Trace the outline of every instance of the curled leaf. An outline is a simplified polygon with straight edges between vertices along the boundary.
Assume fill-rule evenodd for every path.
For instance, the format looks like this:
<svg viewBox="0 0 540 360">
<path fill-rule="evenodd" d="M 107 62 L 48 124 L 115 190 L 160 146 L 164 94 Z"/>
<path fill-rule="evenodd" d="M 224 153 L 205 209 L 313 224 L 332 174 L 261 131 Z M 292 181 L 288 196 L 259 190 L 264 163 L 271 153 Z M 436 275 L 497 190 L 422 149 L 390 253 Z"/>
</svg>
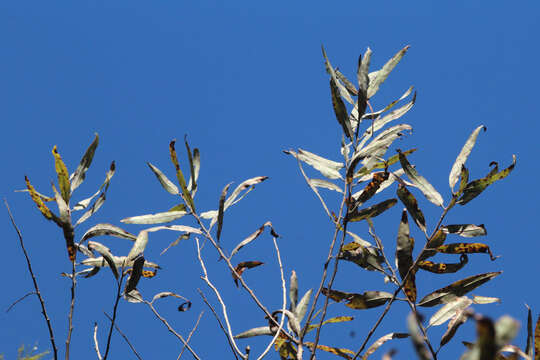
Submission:
<svg viewBox="0 0 540 360">
<path fill-rule="evenodd" d="M 434 273 L 440 274 L 447 273 L 454 273 L 460 270 L 464 265 L 468 263 L 468 258 L 466 254 L 462 254 L 460 258 L 460 263 L 436 263 L 429 261 L 419 261 L 417 264 L 420 269 Z"/>
<path fill-rule="evenodd" d="M 448 225 L 443 227 L 442 230 L 448 233 L 456 234 L 463 237 L 469 237 L 484 236 L 488 234 L 483 224 L 479 225 L 467 224 L 458 224 L 456 225 Z"/>
<path fill-rule="evenodd" d="M 274 237 L 279 237 L 279 236 L 274 230 L 270 221 L 265 222 L 262 226 L 249 236 L 238 244 L 233 250 L 229 258 L 232 258 L 241 248 L 255 240 L 263 231 L 265 227 L 269 227 L 270 229 L 271 235 Z"/>
<path fill-rule="evenodd" d="M 101 223 L 96 225 L 91 228 L 83 235 L 81 239 L 81 243 L 93 237 L 108 235 L 120 238 L 123 238 L 135 241 L 137 237 L 134 235 L 114 225 L 105 223 Z"/>
<path fill-rule="evenodd" d="M 454 254 L 461 254 L 482 253 L 488 253 L 492 261 L 498 258 L 493 255 L 488 245 L 480 243 L 452 243 L 450 244 L 444 245 L 437 247 L 437 251 L 441 253 Z"/>
<path fill-rule="evenodd" d="M 426 224 L 424 216 L 418 205 L 416 198 L 410 192 L 407 187 L 400 183 L 398 187 L 397 193 L 398 197 L 405 206 L 413 218 L 418 227 L 424 232 L 426 232 Z"/>
<path fill-rule="evenodd" d="M 394 339 L 402 338 L 406 338 L 410 335 L 406 333 L 398 333 L 394 332 L 389 334 L 385 335 L 374 342 L 366 351 L 362 359 L 365 360 L 372 354 L 381 346 L 388 341 Z"/>
<path fill-rule="evenodd" d="M 99 137 L 97 132 L 93 141 L 87 149 L 80 162 L 80 163 L 74 173 L 70 176 L 69 180 L 71 184 L 70 185 L 70 191 L 72 194 L 74 190 L 80 186 L 84 180 L 86 172 L 90 166 L 92 162 L 95 152 L 99 142 Z"/>
<path fill-rule="evenodd" d="M 237 287 L 238 287 L 238 280 L 246 269 L 250 269 L 265 264 L 259 261 L 246 261 L 238 264 L 235 268 L 235 272 L 231 273 L 234 280 Z"/>
</svg>

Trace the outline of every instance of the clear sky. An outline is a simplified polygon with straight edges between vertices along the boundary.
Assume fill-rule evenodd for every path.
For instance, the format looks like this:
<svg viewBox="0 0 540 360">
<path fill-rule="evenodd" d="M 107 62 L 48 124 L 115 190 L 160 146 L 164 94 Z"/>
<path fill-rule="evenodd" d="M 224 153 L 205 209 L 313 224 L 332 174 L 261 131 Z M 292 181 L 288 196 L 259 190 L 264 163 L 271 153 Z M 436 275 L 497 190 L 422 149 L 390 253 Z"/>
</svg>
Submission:
<svg viewBox="0 0 540 360">
<path fill-rule="evenodd" d="M 3 124 L 0 145 L 4 166 L 0 189 L 9 202 L 22 232 L 50 313 L 62 355 L 66 332 L 70 282 L 59 274 L 71 270 L 59 229 L 42 217 L 26 194 L 13 192 L 24 187 L 25 174 L 41 192 L 49 193 L 50 183 L 55 177 L 51 148 L 56 144 L 71 173 L 97 131 L 101 141 L 86 181 L 75 194 L 77 200 L 92 194 L 101 183 L 110 161 L 115 160 L 118 168 L 101 211 L 77 229 L 77 239 L 91 226 L 105 221 L 119 226 L 121 218 L 168 210 L 177 201 L 162 189 L 145 163 L 149 160 L 174 180 L 174 172 L 168 156 L 168 142 L 176 137 L 185 171 L 186 158 L 181 141 L 186 133 L 191 146 L 201 149 L 201 171 L 196 203 L 200 210 L 216 209 L 221 190 L 227 183 L 261 175 L 271 177 L 226 213 L 221 243 L 229 250 L 266 221 L 271 220 L 279 234 L 287 280 L 293 268 L 298 274 L 301 292 L 317 287 L 333 228 L 299 172 L 295 161 L 281 150 L 300 147 L 337 161 L 339 157 L 341 130 L 333 114 L 320 46 L 324 44 L 332 63 L 353 79 L 358 55 L 369 46 L 373 50 L 372 69 L 376 69 L 407 43 L 412 47 L 373 100 L 376 109 L 401 95 L 412 84 L 418 92 L 416 105 L 401 121 L 413 125 L 413 134 L 398 142 L 401 149 L 420 148 L 410 159 L 448 201 L 448 172 L 470 132 L 480 124 L 487 125 L 467 163 L 473 179 L 486 175 L 492 160 L 505 167 L 517 156 L 516 170 L 465 207 L 455 207 L 445 223 L 485 224 L 489 235 L 481 239 L 501 258 L 492 263 L 486 254 L 471 255 L 469 264 L 457 274 L 418 277 L 419 297 L 461 278 L 484 272 L 505 270 L 501 276 L 475 290 L 472 294 L 502 297 L 500 305 L 475 305 L 475 310 L 495 318 L 508 313 L 523 322 L 517 343 L 524 347 L 527 302 L 538 315 L 540 292 L 536 279 L 539 247 L 537 239 L 538 193 L 538 63 L 539 6 L 536 1 L 480 3 L 461 1 L 435 5 L 431 2 L 368 2 L 136 1 L 16 2 L 0 3 L 0 117 Z M 175 291 L 194 302 L 190 312 L 177 313 L 178 302 L 165 298 L 157 307 L 178 331 L 187 336 L 202 310 L 204 314 L 191 344 L 205 359 L 230 358 L 228 346 L 213 317 L 195 290 L 200 287 L 215 305 L 215 298 L 199 277 L 201 273 L 192 239 L 158 255 L 176 236 L 170 232 L 152 234 L 145 256 L 163 267 L 156 278 L 141 281 L 140 289 L 145 299 L 165 290 Z M 48 350 L 48 335 L 36 298 L 27 298 L 8 313 L 2 311 L 18 298 L 33 290 L 16 236 L 5 211 L 2 221 L 4 283 L 0 303 L 0 352 L 12 359 L 21 343 Z M 98 321 L 100 342 L 103 347 L 109 323 L 102 312 L 111 313 L 115 291 L 112 274 L 103 270 L 93 278 L 79 280 L 72 349 L 72 359 L 95 359 L 92 340 L 93 323 Z M 144 305 L 120 303 L 118 323 L 144 359 L 175 359 L 181 346 Z M 279 308 L 281 299 L 279 275 L 270 235 L 266 233 L 238 256 L 238 260 L 261 260 L 265 265 L 247 272 L 245 278 L 271 310 Z M 235 287 L 229 272 L 209 247 L 205 254 L 211 278 L 222 290 L 232 318 L 234 333 L 265 324 L 264 318 L 242 290 Z M 322 332 L 322 344 L 356 349 L 383 308 L 353 311 L 339 304 L 330 306 L 330 315 L 354 315 L 352 323 L 331 325 Z M 378 276 L 347 263 L 340 268 L 335 288 L 352 292 L 393 289 Z M 400 216 L 400 205 L 374 221 L 387 250 L 392 255 Z M 407 306 L 396 305 L 377 332 L 375 338 L 392 331 L 406 331 Z M 440 356 L 453 359 L 463 350 L 459 340 L 474 340 L 473 325 L 468 323 Z M 114 333 L 111 359 L 134 358 L 121 337 Z M 125 254 L 131 245 L 125 239 L 99 238 L 117 255 Z M 417 194 L 431 228 L 441 211 Z M 398 358 L 406 358 L 412 351 L 408 340 L 396 340 L 383 348 L 398 347 Z M 354 232 L 369 239 L 365 224 L 354 224 Z M 429 331 L 436 345 L 445 325 Z M 332 193 L 322 191 L 334 209 L 339 199 Z M 245 340 L 259 354 L 265 342 Z M 379 201 L 394 196 L 393 189 L 380 194 Z M 136 234 L 143 225 L 123 225 Z M 194 224 L 188 219 L 179 219 L 176 224 Z M 428 317 L 435 311 L 431 308 L 420 311 Z M 331 358 L 321 352 L 319 359 Z"/>
</svg>

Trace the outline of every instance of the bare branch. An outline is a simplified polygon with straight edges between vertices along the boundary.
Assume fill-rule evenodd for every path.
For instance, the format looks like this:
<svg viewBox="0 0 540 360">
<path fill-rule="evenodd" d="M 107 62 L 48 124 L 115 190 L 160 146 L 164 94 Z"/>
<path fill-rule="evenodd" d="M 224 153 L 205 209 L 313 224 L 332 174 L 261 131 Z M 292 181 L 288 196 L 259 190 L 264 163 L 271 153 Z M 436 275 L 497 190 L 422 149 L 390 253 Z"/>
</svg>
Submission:
<svg viewBox="0 0 540 360">
<path fill-rule="evenodd" d="M 192 336 L 196 330 L 199 324 L 201 318 L 204 313 L 204 311 L 201 311 L 196 322 L 196 323 L 193 328 L 189 334 L 187 339 L 186 341 L 188 344 Z M 184 345 L 177 359 L 178 360 L 180 359 L 186 347 Z"/>
<path fill-rule="evenodd" d="M 53 359 L 58 360 L 57 349 L 55 342 L 54 335 L 51 323 L 46 309 L 44 300 L 41 294 L 38 286 L 37 281 L 32 268 L 29 256 L 24 246 L 23 238 L 21 233 L 15 222 L 14 218 L 12 214 L 8 202 L 4 197 L 4 202 L 10 218 L 12 224 L 18 235 L 21 248 L 24 254 L 27 263 L 27 267 L 32 279 L 35 291 L 35 293 L 39 299 L 42 310 L 42 313 L 47 325 L 49 333 L 49 337 L 53 351 Z"/>
<path fill-rule="evenodd" d="M 125 335 L 119 328 L 116 322 L 114 324 L 115 329 L 119 332 L 118 333 L 121 335 L 128 345 L 133 352 L 136 357 L 140 360 L 142 360 L 141 356 L 139 355 L 129 340 Z M 104 315 L 112 322 L 113 320 L 108 314 L 104 312 Z"/>
<path fill-rule="evenodd" d="M 94 330 L 93 334 L 94 344 L 95 349 L 98 359 L 101 360 L 103 359 L 100 353 L 98 341 L 97 336 L 97 332 L 98 326 L 96 321 L 94 324 Z"/>
<path fill-rule="evenodd" d="M 121 272 L 121 276 L 119 280 L 117 278 L 117 290 L 115 302 L 113 309 L 113 316 L 112 316 L 110 328 L 108 334 L 105 354 L 103 360 L 107 359 L 110 348 L 111 341 L 113 329 L 114 328 L 118 305 L 121 298 L 122 286 L 123 280 L 125 276 L 124 267 L 122 267 Z"/>
<path fill-rule="evenodd" d="M 34 294 L 38 294 L 34 291 L 26 294 L 14 302 L 6 309 L 6 313 L 10 311 L 15 305 L 27 297 Z"/>
</svg>

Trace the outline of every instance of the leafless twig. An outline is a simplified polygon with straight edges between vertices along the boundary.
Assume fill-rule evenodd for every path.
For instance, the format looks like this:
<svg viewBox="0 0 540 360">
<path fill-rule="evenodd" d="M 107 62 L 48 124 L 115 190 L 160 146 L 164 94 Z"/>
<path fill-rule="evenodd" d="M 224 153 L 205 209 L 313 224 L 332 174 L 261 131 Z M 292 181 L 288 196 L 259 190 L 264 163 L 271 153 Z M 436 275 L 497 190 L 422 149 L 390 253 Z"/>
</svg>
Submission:
<svg viewBox="0 0 540 360">
<path fill-rule="evenodd" d="M 186 340 L 186 341 L 188 344 L 192 336 L 196 330 L 199 324 L 201 318 L 204 313 L 204 311 L 201 311 L 195 324 L 193 328 L 189 334 L 187 339 Z M 178 360 L 180 359 L 186 347 L 184 345 L 177 359 Z"/>
<path fill-rule="evenodd" d="M 6 309 L 6 313 L 10 311 L 14 306 L 27 297 L 31 295 L 38 294 L 34 291 L 26 294 L 14 302 Z"/>
<path fill-rule="evenodd" d="M 56 360 L 58 359 L 57 348 L 55 342 L 52 326 L 48 315 L 46 309 L 44 300 L 40 292 L 35 275 L 34 274 L 28 254 L 24 246 L 23 238 L 21 233 L 15 222 L 14 218 L 11 212 L 10 208 L 6 199 L 4 197 L 4 202 L 10 218 L 12 224 L 18 235 L 21 248 L 22 249 L 27 263 L 27 267 L 32 279 L 35 291 L 35 293 L 39 300 L 42 308 L 42 313 L 47 325 L 49 333 L 49 337 L 53 351 L 53 359 Z"/>
<path fill-rule="evenodd" d="M 121 331 L 116 322 L 114 322 L 114 326 L 115 328 L 118 332 L 121 335 L 128 345 L 133 352 L 136 357 L 140 360 L 142 360 L 141 356 L 139 355 L 129 340 L 123 332 Z M 108 314 L 104 312 L 104 315 L 112 322 L 113 320 Z"/>
<path fill-rule="evenodd" d="M 110 329 L 109 329 L 107 341 L 105 354 L 103 360 L 107 359 L 110 348 L 111 341 L 113 329 L 114 328 L 118 305 L 120 300 L 122 296 L 121 294 L 122 290 L 122 285 L 125 274 L 124 269 L 124 267 L 122 266 L 120 279 L 116 279 L 117 283 L 117 290 L 115 302 L 113 309 L 113 313 L 111 321 Z"/>
<path fill-rule="evenodd" d="M 70 353 L 70 349 L 71 337 L 73 329 L 73 317 L 75 302 L 75 298 L 76 282 L 75 259 L 70 263 L 72 264 L 71 283 L 72 281 L 70 294 L 71 296 L 70 308 L 68 316 L 68 334 L 66 340 L 66 349 L 65 360 L 69 360 Z"/>
<path fill-rule="evenodd" d="M 99 360 L 101 360 L 103 359 L 100 352 L 99 347 L 97 336 L 97 332 L 98 326 L 96 321 L 94 324 L 94 334 L 93 332 L 94 345 L 97 356 Z"/>
</svg>

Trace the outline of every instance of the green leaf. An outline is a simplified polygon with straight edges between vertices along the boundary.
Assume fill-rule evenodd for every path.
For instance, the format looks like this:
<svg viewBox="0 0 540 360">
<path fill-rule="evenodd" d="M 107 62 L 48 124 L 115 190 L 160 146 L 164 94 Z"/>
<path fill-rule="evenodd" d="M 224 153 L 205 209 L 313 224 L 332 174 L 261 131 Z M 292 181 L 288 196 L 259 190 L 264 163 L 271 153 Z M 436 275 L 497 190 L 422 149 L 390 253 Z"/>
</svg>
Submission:
<svg viewBox="0 0 540 360">
<path fill-rule="evenodd" d="M 288 154 L 293 156 L 299 160 L 311 166 L 320 172 L 324 176 L 330 179 L 341 179 L 342 177 L 338 171 L 344 167 L 344 163 L 337 162 L 324 158 L 305 150 L 299 149 L 297 153 L 292 150 L 285 150 L 284 153 Z"/>
<path fill-rule="evenodd" d="M 381 346 L 388 341 L 394 339 L 402 338 L 406 338 L 410 335 L 406 333 L 398 333 L 394 332 L 386 335 L 385 335 L 374 342 L 366 351 L 361 360 L 365 360 L 372 354 Z"/>
<path fill-rule="evenodd" d="M 90 250 L 94 250 L 101 254 L 111 269 L 112 272 L 117 281 L 119 276 L 117 267 L 114 260 L 114 257 L 108 248 L 102 244 L 97 242 L 91 241 L 88 242 L 88 247 Z"/>
<path fill-rule="evenodd" d="M 169 147 L 171 159 L 175 167 L 176 171 L 176 175 L 180 186 L 182 190 L 182 196 L 184 200 L 190 209 L 191 211 L 195 213 L 195 208 L 192 196 L 191 195 L 187 188 L 186 182 L 183 174 L 180 167 L 177 156 L 175 148 L 175 140 L 170 142 Z"/>
<path fill-rule="evenodd" d="M 300 323 L 303 319 L 307 310 L 312 294 L 312 289 L 309 289 L 300 300 L 297 305 L 295 310 L 294 313 Z"/>
<path fill-rule="evenodd" d="M 219 243 L 223 224 L 224 208 L 226 195 L 229 188 L 232 183 L 228 183 L 223 189 L 219 200 L 218 214 L 217 223 L 218 223 L 217 230 L 217 239 Z"/>
<path fill-rule="evenodd" d="M 398 187 L 397 193 L 398 197 L 405 206 L 408 212 L 410 213 L 418 227 L 425 233 L 426 231 L 426 224 L 424 216 L 418 205 L 416 198 L 412 194 L 407 188 L 407 187 L 400 183 Z"/>
<path fill-rule="evenodd" d="M 386 79 L 390 73 L 400 61 L 410 47 L 411 46 L 407 45 L 397 53 L 379 70 L 377 72 L 373 79 L 370 81 L 368 90 L 367 91 L 367 98 L 370 99 L 378 91 L 380 86 Z"/>
<path fill-rule="evenodd" d="M 403 169 L 413 184 L 414 184 L 418 187 L 428 200 L 438 206 L 443 206 L 443 200 L 441 196 L 429 182 L 425 178 L 420 175 L 416 169 L 411 166 L 406 157 L 400 150 L 397 150 L 399 155 L 400 162 Z"/>
<path fill-rule="evenodd" d="M 413 264 L 413 259 L 412 254 L 414 247 L 414 239 L 410 237 L 410 231 L 408 222 L 407 211 L 403 209 L 401 220 L 398 229 L 397 239 L 396 254 L 396 264 L 398 268 L 399 274 L 403 280 Z"/>
<path fill-rule="evenodd" d="M 125 218 L 119 221 L 124 223 L 133 224 L 152 224 L 167 223 L 175 220 L 184 216 L 188 213 L 184 210 L 185 211 L 170 211 L 152 214 L 143 215 Z"/>
<path fill-rule="evenodd" d="M 509 175 L 514 168 L 516 163 L 516 157 L 517 156 L 513 155 L 513 161 L 511 165 L 507 168 L 499 172 L 497 163 L 493 162 L 494 168 L 483 178 L 475 180 L 467 184 L 460 199 L 456 202 L 462 205 L 464 205 L 479 195 L 490 185 L 495 182 L 504 178 Z"/>
<path fill-rule="evenodd" d="M 419 306 L 430 307 L 450 302 L 456 298 L 464 295 L 492 279 L 501 274 L 503 272 L 490 272 L 487 273 L 475 275 L 453 283 L 443 288 L 437 290 L 425 296 L 418 304 Z"/>
<path fill-rule="evenodd" d="M 57 174 L 60 190 L 62 197 L 66 203 L 69 203 L 70 198 L 71 194 L 71 187 L 69 179 L 69 174 L 67 168 L 62 159 L 59 153 L 58 153 L 56 145 L 53 148 L 52 153 L 54 157 L 55 161 L 55 169 Z"/>
<path fill-rule="evenodd" d="M 45 204 L 44 202 L 35 189 L 31 184 L 27 176 L 25 176 L 25 180 L 28 191 L 29 192 L 32 199 L 42 214 L 46 219 L 55 221 L 58 224 L 60 224 L 58 219 L 57 218 L 49 209 Z"/>
<path fill-rule="evenodd" d="M 488 234 L 483 224 L 478 225 L 470 224 L 457 224 L 455 225 L 449 225 L 442 227 L 443 231 L 461 236 L 467 238 L 471 237 L 484 236 Z"/>
<path fill-rule="evenodd" d="M 80 163 L 75 171 L 70 177 L 69 179 L 71 183 L 70 187 L 70 191 L 72 194 L 74 190 L 80 186 L 85 179 L 85 175 L 92 162 L 95 152 L 99 142 L 99 138 L 97 132 L 93 141 L 87 149 L 80 162 Z"/>
<path fill-rule="evenodd" d="M 474 302 L 466 296 L 463 297 L 459 297 L 450 302 L 446 304 L 440 309 L 431 317 L 429 321 L 428 326 L 436 326 L 441 325 L 455 316 L 460 312 L 464 310 L 470 306 Z"/>
<path fill-rule="evenodd" d="M 397 203 L 397 199 L 390 199 L 367 208 L 361 209 L 357 209 L 347 214 L 348 221 L 353 222 L 359 221 L 375 217 L 381 214 L 392 207 Z"/>
<path fill-rule="evenodd" d="M 155 175 L 158 180 L 164 189 L 168 192 L 173 195 L 179 195 L 179 190 L 177 186 L 168 179 L 164 173 L 159 170 L 159 169 L 149 162 L 147 162 L 147 164 Z"/>
<path fill-rule="evenodd" d="M 105 223 L 101 223 L 94 226 L 88 230 L 86 232 L 82 237 L 80 242 L 82 243 L 88 239 L 99 236 L 103 236 L 108 235 L 120 238 L 124 238 L 133 241 L 134 241 L 138 238 L 136 236 L 116 226 L 109 224 Z"/>
<path fill-rule="evenodd" d="M 483 128 L 484 132 L 487 129 L 483 124 L 475 129 L 469 137 L 459 154 L 451 169 L 449 177 L 449 184 L 452 191 L 456 183 L 464 165 L 474 146 L 478 135 Z"/>
<path fill-rule="evenodd" d="M 262 226 L 249 236 L 238 244 L 233 250 L 229 258 L 230 259 L 242 248 L 256 239 L 263 231 L 265 227 L 269 227 L 270 229 L 271 235 L 274 237 L 279 237 L 279 236 L 274 230 L 270 221 L 265 222 Z"/>
</svg>

